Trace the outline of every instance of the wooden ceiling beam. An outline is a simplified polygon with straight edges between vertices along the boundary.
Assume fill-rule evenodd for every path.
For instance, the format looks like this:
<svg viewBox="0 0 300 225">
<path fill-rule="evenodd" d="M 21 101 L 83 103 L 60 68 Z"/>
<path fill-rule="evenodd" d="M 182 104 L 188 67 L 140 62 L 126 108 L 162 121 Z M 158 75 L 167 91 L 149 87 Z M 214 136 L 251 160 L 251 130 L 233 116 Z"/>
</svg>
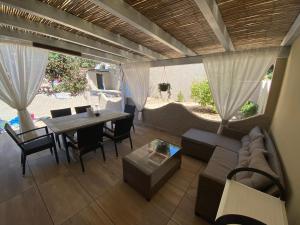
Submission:
<svg viewBox="0 0 300 225">
<path fill-rule="evenodd" d="M 23 19 L 17 16 L 2 14 L 0 14 L 0 24 L 7 25 L 34 32 L 45 35 L 51 37 L 59 39 L 72 43 L 91 48 L 119 56 L 132 60 L 139 61 L 146 60 L 146 58 L 133 54 L 121 49 L 92 40 L 88 38 L 84 37 L 59 29 L 51 27 L 45 24 Z"/>
<path fill-rule="evenodd" d="M 235 49 L 232 42 L 228 32 L 222 18 L 221 13 L 217 4 L 215 0 L 194 0 L 200 10 L 208 23 L 215 34 L 217 38 L 223 47 L 226 51 L 234 51 Z"/>
<path fill-rule="evenodd" d="M 28 41 L 42 45 L 46 48 L 46 46 L 49 46 L 49 50 L 53 50 L 53 48 L 56 48 L 58 52 L 61 52 L 67 54 L 72 54 L 69 52 L 76 52 L 81 53 L 81 55 L 89 56 L 93 56 L 90 58 L 95 58 L 95 57 L 105 62 L 112 62 L 116 63 L 114 64 L 132 62 L 121 57 L 93 49 L 88 48 L 71 43 L 56 39 L 39 36 L 35 34 L 21 31 L 4 29 L 5 28 L 0 28 L 0 36 L 13 38 L 14 39 L 18 39 Z M 58 50 L 61 49 L 61 51 Z"/>
<path fill-rule="evenodd" d="M 109 12 L 113 15 L 121 19 L 127 23 L 162 43 L 183 55 L 184 56 L 194 56 L 197 54 L 182 43 L 161 28 L 128 4 L 122 0 L 91 0 L 94 4 L 104 9 Z"/>
<path fill-rule="evenodd" d="M 151 59 L 163 59 L 167 57 L 149 49 L 144 46 L 131 41 L 117 34 L 111 32 L 103 28 L 64 11 L 51 6 L 45 3 L 35 0 L 1 0 L 0 2 L 5 5 L 16 8 L 23 11 L 27 12 L 31 14 L 54 22 L 71 28 L 92 36 L 122 47 L 143 55 Z"/>
<path fill-rule="evenodd" d="M 294 22 L 290 28 L 288 32 L 284 38 L 281 44 L 281 46 L 288 46 L 292 45 L 292 44 L 296 39 L 296 38 L 300 36 L 300 14 L 299 14 Z"/>
</svg>

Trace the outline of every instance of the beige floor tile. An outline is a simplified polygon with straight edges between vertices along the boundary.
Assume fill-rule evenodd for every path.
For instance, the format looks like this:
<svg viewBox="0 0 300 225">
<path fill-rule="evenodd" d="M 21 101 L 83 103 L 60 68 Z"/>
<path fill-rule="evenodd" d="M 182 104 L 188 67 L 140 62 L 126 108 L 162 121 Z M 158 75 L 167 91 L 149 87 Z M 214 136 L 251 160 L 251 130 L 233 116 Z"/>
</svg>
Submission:
<svg viewBox="0 0 300 225">
<path fill-rule="evenodd" d="M 26 190 L 33 186 L 34 184 L 33 178 L 29 169 L 28 165 L 26 165 L 26 173 L 24 177 L 22 174 L 22 169 L 20 164 L 9 164 L 5 169 L 1 169 L 0 172 L 0 202 L 2 202 L 21 193 Z"/>
<path fill-rule="evenodd" d="M 121 181 L 121 178 L 116 175 L 108 170 L 104 167 L 101 165 L 105 163 L 103 162 L 98 162 L 100 161 L 95 159 L 91 159 L 86 161 L 85 164 L 85 171 L 86 172 L 82 173 L 80 164 L 78 162 L 76 166 L 69 166 L 73 168 L 71 170 L 72 174 L 85 190 L 94 198 L 95 198 L 101 195 Z M 106 162 L 109 163 L 111 162 Z"/>
<path fill-rule="evenodd" d="M 168 182 L 179 188 L 184 191 L 187 191 L 188 188 L 192 182 L 196 175 L 196 174 L 182 168 L 181 168 L 177 171 L 176 171 L 174 175 L 170 178 Z"/>
<path fill-rule="evenodd" d="M 13 165 L 20 165 L 21 151 L 17 144 L 16 144 L 8 134 L 4 133 L 5 134 L 0 134 L 0 156 L 1 154 L 0 161 L 0 168 L 1 170 Z"/>
<path fill-rule="evenodd" d="M 171 221 L 170 219 L 167 225 L 179 225 L 177 222 L 171 219 Z"/>
<path fill-rule="evenodd" d="M 120 225 L 161 225 L 165 224 L 166 225 L 169 219 L 165 214 L 152 204 L 146 200 L 126 184 L 124 183 L 120 183 L 115 187 L 107 192 L 106 194 L 99 197 L 97 201 L 106 213 L 112 220 L 115 224 Z"/>
<path fill-rule="evenodd" d="M 0 204 L 0 225 L 48 225 L 52 224 L 51 219 L 43 202 L 39 194 L 36 189 L 32 187 L 26 191 L 14 197 L 7 201 Z"/>
<path fill-rule="evenodd" d="M 185 193 L 184 191 L 178 188 L 171 184 L 167 183 L 153 196 L 153 197 L 150 202 L 156 206 L 168 216 L 171 217 L 183 197 Z"/>
<path fill-rule="evenodd" d="M 51 216 L 55 224 L 60 224 L 87 206 L 91 201 L 91 199 L 88 194 L 74 178 L 70 176 L 66 176 L 64 177 L 60 176 L 45 183 L 40 186 L 40 190 L 43 198 L 45 202 Z"/>
<path fill-rule="evenodd" d="M 113 225 L 112 221 L 107 217 L 103 211 L 96 203 L 92 203 L 92 204 L 88 206 L 77 214 L 72 217 L 62 224 L 63 225 Z"/>
<path fill-rule="evenodd" d="M 182 168 L 191 172 L 195 174 L 200 172 L 199 171 L 203 169 L 206 165 L 206 163 L 188 156 L 183 155 L 182 158 Z"/>
<path fill-rule="evenodd" d="M 69 172 L 65 161 L 61 159 L 62 157 L 60 153 L 59 155 L 61 160 L 59 164 L 56 163 L 54 155 L 49 154 L 42 157 L 40 157 L 36 159 L 28 161 L 30 167 L 35 179 L 38 184 L 42 184 L 51 180 L 52 179 L 56 178 L 59 176 L 63 176 L 68 174 Z"/>
<path fill-rule="evenodd" d="M 177 208 L 175 212 L 172 217 L 173 220 L 180 225 L 210 225 L 206 221 L 195 215 L 194 211 L 195 205 L 195 199 L 193 198 L 189 198 L 186 196 L 185 196 L 180 203 Z"/>
</svg>

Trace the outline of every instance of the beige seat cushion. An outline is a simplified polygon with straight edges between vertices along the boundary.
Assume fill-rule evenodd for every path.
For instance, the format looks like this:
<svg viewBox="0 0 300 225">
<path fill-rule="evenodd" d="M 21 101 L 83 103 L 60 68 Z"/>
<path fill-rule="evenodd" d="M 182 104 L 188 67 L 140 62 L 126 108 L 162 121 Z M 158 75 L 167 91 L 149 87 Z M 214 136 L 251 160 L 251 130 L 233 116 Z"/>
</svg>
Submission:
<svg viewBox="0 0 300 225">
<path fill-rule="evenodd" d="M 237 152 L 241 147 L 241 141 L 237 140 L 220 135 L 214 133 L 196 129 L 190 129 L 182 135 L 182 138 L 189 140 L 195 143 L 205 143 L 212 146 L 220 146 L 229 150 Z"/>
<path fill-rule="evenodd" d="M 221 183 L 225 183 L 227 176 L 230 171 L 236 167 L 238 158 L 237 153 L 228 150 L 221 147 L 217 146 L 204 172 L 205 175 Z"/>
<path fill-rule="evenodd" d="M 249 168 L 254 168 L 265 172 L 271 175 L 276 178 L 278 178 L 278 177 L 273 171 L 270 167 L 266 159 L 263 151 L 259 149 L 258 149 L 254 151 L 253 151 L 250 157 Z M 250 176 L 242 179 L 238 179 L 236 180 L 248 186 L 259 190 L 263 190 L 265 189 L 272 184 L 272 181 L 268 178 L 267 177 L 257 173 L 251 172 L 250 171 Z"/>
</svg>

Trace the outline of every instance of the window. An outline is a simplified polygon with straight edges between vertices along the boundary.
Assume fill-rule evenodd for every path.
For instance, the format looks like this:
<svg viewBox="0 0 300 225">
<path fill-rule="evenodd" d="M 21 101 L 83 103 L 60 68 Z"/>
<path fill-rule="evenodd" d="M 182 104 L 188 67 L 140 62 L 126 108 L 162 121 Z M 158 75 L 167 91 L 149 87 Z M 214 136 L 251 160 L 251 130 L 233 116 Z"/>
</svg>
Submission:
<svg viewBox="0 0 300 225">
<path fill-rule="evenodd" d="M 101 74 L 97 73 L 96 75 L 97 81 L 97 85 L 98 89 L 104 90 L 105 89 L 104 86 L 103 78 L 103 74 Z"/>
</svg>

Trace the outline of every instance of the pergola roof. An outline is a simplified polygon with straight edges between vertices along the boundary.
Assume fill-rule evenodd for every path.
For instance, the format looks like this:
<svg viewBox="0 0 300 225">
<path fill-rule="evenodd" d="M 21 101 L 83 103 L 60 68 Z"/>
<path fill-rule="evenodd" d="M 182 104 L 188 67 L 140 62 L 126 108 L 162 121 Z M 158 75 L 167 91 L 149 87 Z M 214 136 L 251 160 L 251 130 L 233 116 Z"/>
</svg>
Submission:
<svg viewBox="0 0 300 225">
<path fill-rule="evenodd" d="M 71 54 L 78 54 L 88 58 L 115 63 L 121 63 L 144 60 L 155 60 L 194 56 L 226 51 L 231 51 L 272 46 L 289 45 L 299 32 L 300 20 L 300 0 L 178 0 L 72 0 L 0 0 L 0 34 L 4 37 L 16 38 L 33 42 L 37 46 L 64 51 Z"/>
</svg>

